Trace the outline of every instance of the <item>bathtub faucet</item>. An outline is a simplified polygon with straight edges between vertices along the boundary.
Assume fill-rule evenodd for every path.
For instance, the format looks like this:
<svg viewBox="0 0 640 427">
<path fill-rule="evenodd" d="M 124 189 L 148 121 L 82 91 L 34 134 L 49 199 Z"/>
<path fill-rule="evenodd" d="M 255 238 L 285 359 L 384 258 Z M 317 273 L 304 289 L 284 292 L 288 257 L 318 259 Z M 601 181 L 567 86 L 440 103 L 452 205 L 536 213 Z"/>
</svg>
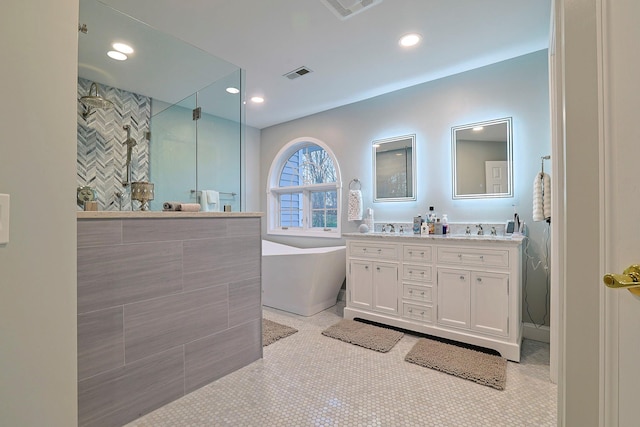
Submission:
<svg viewBox="0 0 640 427">
<path fill-rule="evenodd" d="M 387 224 L 383 227 L 383 231 L 387 231 L 386 230 L 387 225 L 389 227 L 389 231 L 393 233 L 395 232 L 395 228 L 393 224 Z"/>
</svg>

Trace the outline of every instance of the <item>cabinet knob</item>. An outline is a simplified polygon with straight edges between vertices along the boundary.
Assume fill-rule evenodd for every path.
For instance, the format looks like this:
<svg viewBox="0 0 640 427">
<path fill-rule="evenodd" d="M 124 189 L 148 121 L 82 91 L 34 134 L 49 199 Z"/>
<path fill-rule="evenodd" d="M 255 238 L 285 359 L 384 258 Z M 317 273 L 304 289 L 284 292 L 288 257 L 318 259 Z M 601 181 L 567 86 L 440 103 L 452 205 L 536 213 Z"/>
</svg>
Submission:
<svg viewBox="0 0 640 427">
<path fill-rule="evenodd" d="M 461 259 L 462 258 L 462 254 L 458 254 L 458 258 Z"/>
<path fill-rule="evenodd" d="M 410 289 L 408 292 L 410 294 L 414 293 L 412 292 L 414 291 Z"/>
<path fill-rule="evenodd" d="M 368 264 L 367 266 L 366 264 L 365 269 L 367 269 L 368 271 L 369 267 Z"/>
<path fill-rule="evenodd" d="M 425 293 L 424 292 L 423 290 L 421 293 L 421 294 L 423 297 Z"/>
<path fill-rule="evenodd" d="M 482 255 L 480 255 L 480 259 L 483 261 L 484 260 L 484 256 Z"/>
<path fill-rule="evenodd" d="M 368 250 L 365 248 L 363 248 L 362 251 L 365 252 Z"/>
<path fill-rule="evenodd" d="M 461 279 L 459 280 L 464 280 L 465 278 L 464 274 L 463 276 L 462 274 L 459 278 Z"/>
<path fill-rule="evenodd" d="M 375 268 L 378 270 L 376 271 L 380 271 L 380 267 Z"/>
<path fill-rule="evenodd" d="M 409 270 L 409 274 L 412 275 L 413 273 L 413 271 L 411 270 Z"/>
<path fill-rule="evenodd" d="M 409 255 L 412 255 L 414 253 L 412 251 L 408 251 Z"/>
<path fill-rule="evenodd" d="M 425 316 L 423 315 L 425 314 L 423 310 L 421 313 L 421 316 Z"/>
<path fill-rule="evenodd" d="M 420 274 L 423 275 L 424 275 L 424 271 L 421 271 Z"/>
<path fill-rule="evenodd" d="M 424 252 L 421 252 L 420 255 L 423 256 L 424 256 Z"/>
<path fill-rule="evenodd" d="M 409 308 L 408 311 L 410 313 L 412 313 L 412 308 Z"/>
<path fill-rule="evenodd" d="M 482 278 L 478 277 L 477 279 L 478 280 L 476 281 L 481 283 L 482 282 Z"/>
<path fill-rule="evenodd" d="M 378 249 L 377 252 L 380 253 L 383 251 L 380 249 Z"/>
</svg>

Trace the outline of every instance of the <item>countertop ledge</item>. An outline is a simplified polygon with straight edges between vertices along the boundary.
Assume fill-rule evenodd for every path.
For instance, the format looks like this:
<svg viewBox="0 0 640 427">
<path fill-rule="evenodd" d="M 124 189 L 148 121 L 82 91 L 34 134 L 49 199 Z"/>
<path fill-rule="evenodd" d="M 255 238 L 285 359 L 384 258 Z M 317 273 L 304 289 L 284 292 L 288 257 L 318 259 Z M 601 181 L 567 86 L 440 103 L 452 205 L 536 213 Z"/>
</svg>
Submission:
<svg viewBox="0 0 640 427">
<path fill-rule="evenodd" d="M 424 235 L 381 233 L 343 233 L 343 237 L 355 239 L 368 239 L 383 241 L 409 241 L 414 243 L 447 242 L 458 242 L 481 243 L 495 244 L 518 245 L 522 244 L 525 236 L 521 235 L 509 236 L 487 236 L 477 237 L 474 235 L 470 236 L 460 235 Z"/>
<path fill-rule="evenodd" d="M 77 219 L 107 219 L 128 218 L 139 219 L 162 218 L 230 218 L 255 217 L 263 217 L 265 213 L 259 212 L 193 212 L 171 211 L 77 211 Z"/>
</svg>

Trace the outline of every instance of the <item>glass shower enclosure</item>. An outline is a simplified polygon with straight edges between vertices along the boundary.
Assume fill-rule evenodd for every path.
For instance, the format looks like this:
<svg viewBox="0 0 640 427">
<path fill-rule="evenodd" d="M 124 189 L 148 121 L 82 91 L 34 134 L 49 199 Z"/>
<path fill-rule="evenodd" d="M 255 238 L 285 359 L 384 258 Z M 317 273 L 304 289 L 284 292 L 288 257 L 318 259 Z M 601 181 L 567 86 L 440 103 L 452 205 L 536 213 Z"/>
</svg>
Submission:
<svg viewBox="0 0 640 427">
<path fill-rule="evenodd" d="M 153 183 L 153 199 L 148 202 L 149 210 L 161 211 L 165 202 L 200 203 L 202 190 L 211 190 L 219 195 L 219 203 L 213 210 L 223 211 L 226 205 L 231 211 L 243 211 L 243 152 L 245 131 L 244 84 L 244 71 L 237 66 L 153 28 L 96 0 L 80 0 L 78 47 L 78 194 L 95 194 L 98 210 L 139 210 L 142 204 L 131 196 L 133 183 Z M 135 49 L 126 61 L 115 61 L 107 56 L 105 50 L 115 41 L 125 41 Z M 108 100 L 110 108 L 88 108 L 82 100 L 94 82 L 99 87 L 101 96 Z M 126 177 L 128 168 L 132 183 Z M 78 197 L 78 209 L 83 209 Z"/>
</svg>

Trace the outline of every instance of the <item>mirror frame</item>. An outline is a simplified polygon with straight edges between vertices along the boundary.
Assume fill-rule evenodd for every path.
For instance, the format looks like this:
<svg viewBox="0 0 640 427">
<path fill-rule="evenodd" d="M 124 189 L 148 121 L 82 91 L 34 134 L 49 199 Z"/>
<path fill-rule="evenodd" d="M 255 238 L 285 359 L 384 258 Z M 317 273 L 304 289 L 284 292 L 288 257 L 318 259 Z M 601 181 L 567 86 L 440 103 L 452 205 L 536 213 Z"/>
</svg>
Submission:
<svg viewBox="0 0 640 427">
<path fill-rule="evenodd" d="M 496 198 L 509 198 L 514 196 L 513 173 L 513 148 L 512 125 L 512 117 L 503 118 L 468 124 L 452 127 L 451 132 L 452 184 L 452 193 L 453 199 L 473 199 Z M 507 125 L 506 146 L 507 144 L 507 181 L 508 191 L 503 193 L 483 193 L 461 194 L 458 192 L 457 183 L 457 145 L 456 132 L 469 129 L 474 127 L 495 125 L 504 123 Z"/>
<path fill-rule="evenodd" d="M 373 202 L 398 202 L 413 201 L 417 200 L 416 167 L 416 134 L 409 134 L 400 136 L 376 140 L 372 141 L 372 153 L 373 197 Z M 377 178 L 377 171 L 376 162 L 377 148 L 383 144 L 398 142 L 404 140 L 411 140 L 411 186 L 407 186 L 411 188 L 411 195 L 404 197 L 378 197 Z"/>
</svg>

